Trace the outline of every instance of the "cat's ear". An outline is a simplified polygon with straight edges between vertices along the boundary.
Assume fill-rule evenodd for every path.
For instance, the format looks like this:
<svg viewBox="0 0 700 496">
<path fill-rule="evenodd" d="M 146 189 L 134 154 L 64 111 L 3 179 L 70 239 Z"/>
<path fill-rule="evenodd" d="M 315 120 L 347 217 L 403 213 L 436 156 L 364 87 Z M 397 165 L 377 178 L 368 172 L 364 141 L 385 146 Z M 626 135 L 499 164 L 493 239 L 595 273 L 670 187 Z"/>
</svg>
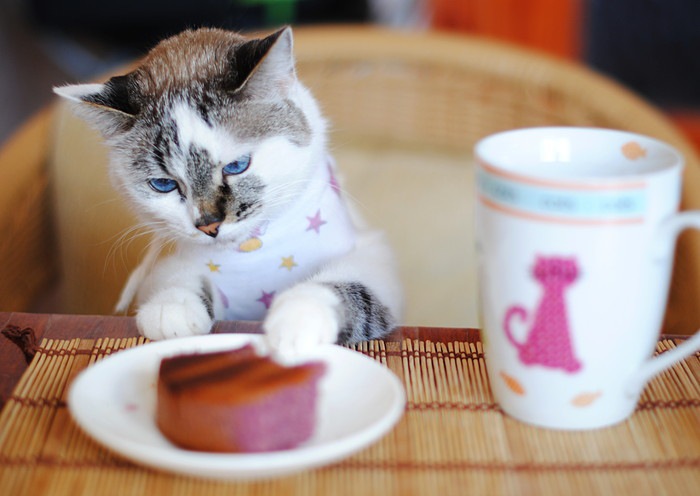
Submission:
<svg viewBox="0 0 700 496">
<path fill-rule="evenodd" d="M 293 36 L 291 27 L 285 27 L 264 38 L 249 41 L 236 48 L 232 59 L 230 84 L 229 89 L 235 92 L 244 92 L 253 96 L 262 98 L 274 95 L 286 95 L 296 78 L 293 55 Z"/>
<path fill-rule="evenodd" d="M 78 115 L 93 125 L 106 137 L 112 137 L 130 129 L 133 125 L 140 111 L 138 92 L 131 75 L 113 77 L 104 84 L 82 84 L 57 87 L 53 89 L 56 94 L 69 100 Z"/>
</svg>

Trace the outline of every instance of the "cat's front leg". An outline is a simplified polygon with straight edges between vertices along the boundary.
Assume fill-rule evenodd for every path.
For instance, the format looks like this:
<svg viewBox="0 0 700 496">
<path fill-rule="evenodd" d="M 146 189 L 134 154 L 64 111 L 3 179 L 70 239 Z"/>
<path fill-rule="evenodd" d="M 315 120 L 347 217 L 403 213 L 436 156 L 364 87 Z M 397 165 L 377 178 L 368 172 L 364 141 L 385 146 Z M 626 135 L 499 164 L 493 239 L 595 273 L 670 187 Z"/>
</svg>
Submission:
<svg viewBox="0 0 700 496">
<path fill-rule="evenodd" d="M 139 290 L 139 298 L 140 304 L 137 309 L 136 320 L 139 331 L 145 337 L 155 340 L 206 334 L 210 331 L 215 318 L 215 310 L 218 305 L 209 279 L 199 271 L 189 270 L 174 256 L 158 263 Z"/>
<path fill-rule="evenodd" d="M 268 341 L 272 347 L 280 351 L 306 349 L 319 344 L 334 343 L 345 344 L 380 338 L 389 333 L 398 321 L 402 298 L 394 257 L 379 233 L 363 233 L 359 238 L 355 249 L 347 255 L 326 266 L 309 280 L 295 286 L 280 294 L 273 302 L 263 325 Z"/>
</svg>

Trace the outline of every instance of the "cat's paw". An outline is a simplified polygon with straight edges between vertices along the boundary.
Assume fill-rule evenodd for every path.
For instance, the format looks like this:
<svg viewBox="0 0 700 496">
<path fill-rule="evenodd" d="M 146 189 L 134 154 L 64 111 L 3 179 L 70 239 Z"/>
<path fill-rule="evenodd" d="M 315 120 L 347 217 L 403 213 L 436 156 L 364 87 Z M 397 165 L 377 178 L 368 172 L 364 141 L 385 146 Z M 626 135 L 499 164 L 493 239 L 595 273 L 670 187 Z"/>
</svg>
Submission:
<svg viewBox="0 0 700 496">
<path fill-rule="evenodd" d="M 202 298 L 197 294 L 187 290 L 176 288 L 172 288 L 157 293 L 148 301 L 139 307 L 136 317 L 137 326 L 142 335 L 152 340 L 157 340 L 206 334 L 211 330 L 213 320 Z"/>
<path fill-rule="evenodd" d="M 294 287 L 282 293 L 274 299 L 263 325 L 268 343 L 273 350 L 280 353 L 292 353 L 310 349 L 320 344 L 335 343 L 338 337 L 340 321 L 340 299 L 329 287 L 312 283 L 306 283 Z"/>
</svg>

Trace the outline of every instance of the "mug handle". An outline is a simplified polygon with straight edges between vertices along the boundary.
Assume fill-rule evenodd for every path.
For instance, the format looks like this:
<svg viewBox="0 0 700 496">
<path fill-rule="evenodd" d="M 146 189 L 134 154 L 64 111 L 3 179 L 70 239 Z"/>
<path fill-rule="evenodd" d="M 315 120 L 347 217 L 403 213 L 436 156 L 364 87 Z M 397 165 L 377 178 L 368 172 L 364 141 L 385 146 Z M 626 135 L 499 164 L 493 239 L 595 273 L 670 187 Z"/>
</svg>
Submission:
<svg viewBox="0 0 700 496">
<path fill-rule="evenodd" d="M 645 386 L 649 380 L 664 370 L 693 354 L 700 349 L 700 332 L 696 331 L 694 335 L 672 350 L 667 351 L 656 357 L 648 359 L 628 382 L 626 392 L 629 396 L 637 396 Z M 677 214 L 666 221 L 660 228 L 658 242 L 652 255 L 653 262 L 660 263 L 673 256 L 677 239 L 681 232 L 689 228 L 700 229 L 700 212 L 689 211 Z"/>
</svg>

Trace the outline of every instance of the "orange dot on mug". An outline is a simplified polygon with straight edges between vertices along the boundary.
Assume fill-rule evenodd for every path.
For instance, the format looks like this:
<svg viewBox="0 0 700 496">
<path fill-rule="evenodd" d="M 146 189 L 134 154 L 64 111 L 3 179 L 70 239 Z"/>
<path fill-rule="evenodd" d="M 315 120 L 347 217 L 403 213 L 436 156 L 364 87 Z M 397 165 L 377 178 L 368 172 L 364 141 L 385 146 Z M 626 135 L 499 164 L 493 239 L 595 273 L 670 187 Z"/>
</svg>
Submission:
<svg viewBox="0 0 700 496">
<path fill-rule="evenodd" d="M 516 394 L 521 395 L 525 395 L 525 389 L 519 381 L 511 376 L 502 371 L 501 370 L 500 375 L 509 389 Z"/>
<path fill-rule="evenodd" d="M 646 157 L 647 151 L 638 143 L 634 141 L 630 141 L 622 146 L 621 150 L 623 154 L 627 159 L 634 160 L 641 158 Z"/>
<path fill-rule="evenodd" d="M 589 406 L 599 398 L 603 394 L 599 391 L 595 392 L 590 392 L 582 393 L 573 398 L 571 401 L 572 404 L 577 407 L 585 407 Z"/>
</svg>

